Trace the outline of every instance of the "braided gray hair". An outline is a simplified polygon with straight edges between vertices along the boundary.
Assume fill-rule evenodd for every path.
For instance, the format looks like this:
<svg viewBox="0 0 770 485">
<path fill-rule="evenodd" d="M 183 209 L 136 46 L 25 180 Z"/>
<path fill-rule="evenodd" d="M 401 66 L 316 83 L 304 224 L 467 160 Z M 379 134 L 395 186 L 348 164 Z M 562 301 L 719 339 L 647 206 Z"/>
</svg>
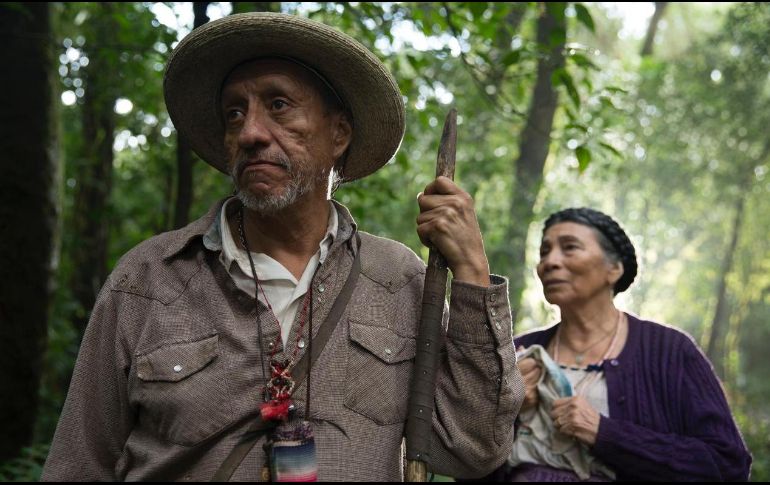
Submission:
<svg viewBox="0 0 770 485">
<path fill-rule="evenodd" d="M 563 222 L 573 222 L 593 228 L 596 232 L 599 243 L 608 258 L 614 262 L 620 261 L 623 265 L 624 272 L 614 286 L 614 293 L 617 294 L 626 290 L 632 283 L 637 275 L 638 267 L 634 246 L 625 232 L 615 220 L 603 213 L 593 209 L 582 207 L 584 208 L 570 208 L 559 211 L 549 216 L 545 222 L 543 233 L 552 225 Z"/>
</svg>

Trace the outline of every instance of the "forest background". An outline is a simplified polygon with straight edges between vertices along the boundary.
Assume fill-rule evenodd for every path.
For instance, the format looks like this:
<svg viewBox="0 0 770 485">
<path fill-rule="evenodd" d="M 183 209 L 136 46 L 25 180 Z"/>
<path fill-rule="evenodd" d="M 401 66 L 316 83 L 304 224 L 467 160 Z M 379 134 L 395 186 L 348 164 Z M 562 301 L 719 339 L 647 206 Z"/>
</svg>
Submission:
<svg viewBox="0 0 770 485">
<path fill-rule="evenodd" d="M 474 196 L 493 272 L 509 276 L 515 333 L 558 321 L 558 311 L 546 303 L 534 271 L 543 219 L 553 211 L 570 206 L 590 206 L 610 214 L 624 226 L 637 247 L 641 269 L 635 285 L 615 301 L 622 309 L 684 329 L 702 346 L 722 380 L 737 421 L 754 457 L 752 481 L 770 481 L 770 358 L 770 176 L 770 4 L 762 3 L 492 3 L 340 3 L 336 2 L 40 3 L 0 2 L 0 48 L 6 63 L 0 78 L 0 242 L 0 480 L 37 480 L 65 397 L 79 343 L 97 293 L 119 257 L 142 240 L 186 224 L 232 190 L 229 180 L 195 157 L 169 121 L 162 98 L 163 65 L 174 47 L 193 27 L 234 12 L 279 11 L 306 16 L 337 26 L 371 48 L 394 73 L 407 104 L 407 133 L 397 156 L 374 176 L 342 186 L 336 196 L 369 232 L 403 241 L 427 260 L 415 231 L 416 195 L 433 177 L 440 127 L 450 106 L 458 109 L 457 182 Z"/>
</svg>

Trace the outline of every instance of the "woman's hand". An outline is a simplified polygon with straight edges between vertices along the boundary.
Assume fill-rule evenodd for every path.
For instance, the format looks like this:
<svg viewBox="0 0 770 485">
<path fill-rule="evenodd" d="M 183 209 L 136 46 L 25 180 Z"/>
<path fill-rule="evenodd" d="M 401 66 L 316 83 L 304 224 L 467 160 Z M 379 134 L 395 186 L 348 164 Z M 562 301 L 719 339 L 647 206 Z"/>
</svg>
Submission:
<svg viewBox="0 0 770 485">
<path fill-rule="evenodd" d="M 555 399 L 551 413 L 556 430 L 565 435 L 572 436 L 578 440 L 590 446 L 595 444 L 600 422 L 600 415 L 588 402 L 583 396 L 575 396 L 567 398 Z"/>
<path fill-rule="evenodd" d="M 523 377 L 525 386 L 525 396 L 522 404 L 521 411 L 526 411 L 535 408 L 539 401 L 539 396 L 537 386 L 543 370 L 534 358 L 528 357 L 518 361 L 519 369 Z M 522 350 L 521 346 L 518 350 Z"/>
</svg>

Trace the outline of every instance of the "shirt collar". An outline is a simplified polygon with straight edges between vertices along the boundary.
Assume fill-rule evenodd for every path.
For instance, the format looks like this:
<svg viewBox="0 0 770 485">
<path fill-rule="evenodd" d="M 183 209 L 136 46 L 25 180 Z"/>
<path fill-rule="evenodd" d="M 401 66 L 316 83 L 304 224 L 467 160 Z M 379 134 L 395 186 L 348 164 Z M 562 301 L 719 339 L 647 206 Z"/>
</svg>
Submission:
<svg viewBox="0 0 770 485">
<path fill-rule="evenodd" d="M 193 240 L 207 233 L 214 221 L 218 219 L 222 207 L 227 199 L 222 199 L 215 203 L 204 216 L 196 220 L 184 227 L 171 232 L 167 247 L 162 256 L 164 260 L 170 260 L 187 248 Z"/>
<path fill-rule="evenodd" d="M 205 215 L 182 228 L 172 232 L 167 248 L 163 255 L 163 260 L 169 260 L 177 256 L 191 244 L 196 238 L 202 238 L 204 247 L 212 251 L 221 251 L 222 246 L 220 226 L 223 206 L 233 197 L 220 200 L 213 205 Z M 336 246 L 349 240 L 357 230 L 357 224 L 347 208 L 335 200 L 329 201 L 335 209 L 337 218 L 337 234 L 332 236 L 332 242 L 329 252 Z M 355 244 L 351 244 L 351 250 L 355 252 Z"/>
<path fill-rule="evenodd" d="M 238 199 L 230 199 L 222 207 L 218 216 L 204 236 L 203 243 L 210 250 L 222 250 L 221 259 L 225 267 L 230 269 L 234 261 L 245 275 L 251 274 L 250 265 L 246 251 L 238 247 L 235 239 L 236 235 L 232 234 L 227 219 L 227 213 L 237 205 L 232 203 Z M 297 284 L 298 282 L 294 276 L 279 263 L 269 256 L 258 253 L 252 253 L 260 280 L 285 279 Z M 330 201 L 329 218 L 326 231 L 319 245 L 320 254 L 317 260 L 318 264 L 324 262 L 335 239 L 338 231 L 339 219 L 336 208 Z"/>
</svg>

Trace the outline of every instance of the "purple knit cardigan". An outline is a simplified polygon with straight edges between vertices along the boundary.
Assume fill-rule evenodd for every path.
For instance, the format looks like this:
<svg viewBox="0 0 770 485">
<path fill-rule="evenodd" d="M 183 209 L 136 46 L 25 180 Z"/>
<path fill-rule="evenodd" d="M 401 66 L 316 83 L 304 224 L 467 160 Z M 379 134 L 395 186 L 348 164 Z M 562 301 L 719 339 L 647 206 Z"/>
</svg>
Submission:
<svg viewBox="0 0 770 485">
<path fill-rule="evenodd" d="M 618 480 L 713 481 L 746 481 L 749 476 L 751 457 L 733 419 L 720 383 L 711 365 L 690 336 L 678 329 L 628 315 L 629 331 L 625 347 L 617 358 L 604 361 L 610 418 L 601 417 L 598 434 L 592 453 L 616 472 Z M 546 347 L 557 329 L 558 324 L 545 329 L 533 331 L 515 338 L 515 345 L 527 347 L 536 343 Z"/>
</svg>

